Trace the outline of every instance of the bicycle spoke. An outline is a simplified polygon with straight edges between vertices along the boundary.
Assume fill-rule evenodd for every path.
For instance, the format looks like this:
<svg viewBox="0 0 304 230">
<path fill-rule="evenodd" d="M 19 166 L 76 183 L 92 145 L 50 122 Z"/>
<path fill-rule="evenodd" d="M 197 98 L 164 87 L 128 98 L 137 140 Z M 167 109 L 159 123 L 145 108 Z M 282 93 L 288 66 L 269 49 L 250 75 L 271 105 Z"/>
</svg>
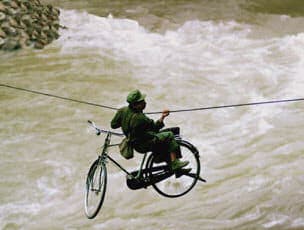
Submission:
<svg viewBox="0 0 304 230">
<path fill-rule="evenodd" d="M 153 155 L 149 163 L 150 171 L 150 177 L 153 183 L 152 185 L 157 192 L 164 196 L 173 198 L 176 197 L 181 196 L 189 192 L 193 188 L 197 181 L 199 177 L 200 169 L 200 163 L 196 152 L 191 152 L 194 148 L 188 143 L 182 141 L 180 145 L 182 154 L 182 161 L 189 161 L 189 165 L 184 169 L 191 168 L 191 172 L 183 173 L 182 171 L 174 173 L 171 173 L 171 175 L 158 180 L 158 174 L 161 172 L 158 170 L 165 171 L 169 171 L 169 167 L 168 167 L 167 163 L 155 163 Z"/>
</svg>

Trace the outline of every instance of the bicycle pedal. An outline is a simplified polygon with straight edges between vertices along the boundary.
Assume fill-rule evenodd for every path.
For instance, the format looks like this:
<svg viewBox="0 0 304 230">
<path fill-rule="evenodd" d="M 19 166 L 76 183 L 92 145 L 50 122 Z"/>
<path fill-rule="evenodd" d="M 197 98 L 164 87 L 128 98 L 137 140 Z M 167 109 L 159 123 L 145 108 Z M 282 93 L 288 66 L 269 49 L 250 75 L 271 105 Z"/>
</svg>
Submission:
<svg viewBox="0 0 304 230">
<path fill-rule="evenodd" d="M 185 169 L 185 168 L 181 169 L 180 169 L 175 172 L 176 179 L 177 178 L 179 178 L 184 175 L 190 172 L 192 169 L 190 168 L 186 169 L 188 168 Z"/>
</svg>

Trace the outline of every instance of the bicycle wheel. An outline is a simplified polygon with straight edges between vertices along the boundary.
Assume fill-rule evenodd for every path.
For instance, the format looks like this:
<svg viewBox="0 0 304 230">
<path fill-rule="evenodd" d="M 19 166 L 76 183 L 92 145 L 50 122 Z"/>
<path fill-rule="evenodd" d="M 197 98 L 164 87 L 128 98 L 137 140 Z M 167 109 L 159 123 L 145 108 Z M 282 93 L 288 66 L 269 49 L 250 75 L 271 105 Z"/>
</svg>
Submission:
<svg viewBox="0 0 304 230">
<path fill-rule="evenodd" d="M 152 185 L 155 190 L 160 194 L 166 197 L 174 198 L 177 197 L 182 196 L 189 192 L 196 184 L 200 174 L 200 167 L 199 154 L 197 150 L 193 145 L 188 142 L 181 140 L 179 142 L 181 150 L 182 156 L 181 160 L 185 161 L 189 161 L 189 165 L 185 168 L 190 168 L 192 169 L 189 173 L 185 174 L 178 175 L 178 172 L 175 173 L 171 171 L 171 173 L 167 162 L 155 163 L 155 156 L 152 154 L 147 162 L 147 168 L 149 168 L 149 176 L 151 181 L 155 181 Z"/>
<path fill-rule="evenodd" d="M 92 165 L 88 173 L 86 181 L 85 202 L 85 212 L 86 216 L 90 219 L 94 218 L 98 213 L 103 203 L 105 195 L 106 190 L 107 178 L 107 172 L 105 164 L 98 159 L 92 164 Z"/>
</svg>

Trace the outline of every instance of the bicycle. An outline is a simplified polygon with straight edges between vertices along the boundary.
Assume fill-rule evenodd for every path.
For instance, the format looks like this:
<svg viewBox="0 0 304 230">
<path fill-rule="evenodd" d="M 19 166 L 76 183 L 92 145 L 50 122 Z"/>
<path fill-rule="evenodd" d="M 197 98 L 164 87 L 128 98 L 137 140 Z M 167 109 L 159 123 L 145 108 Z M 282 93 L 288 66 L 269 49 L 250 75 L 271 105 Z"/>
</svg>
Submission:
<svg viewBox="0 0 304 230">
<path fill-rule="evenodd" d="M 111 144 L 111 135 L 124 137 L 124 134 L 101 129 L 96 126 L 94 122 L 88 121 L 91 126 L 95 129 L 96 135 L 100 135 L 102 133 L 106 134 L 105 140 L 97 159 L 92 164 L 87 175 L 86 181 L 85 202 L 85 213 L 88 219 L 93 219 L 97 215 L 103 203 L 105 195 L 107 183 L 107 169 L 106 164 L 110 161 L 126 174 L 126 179 L 127 185 L 130 189 L 135 190 L 145 188 L 151 186 L 160 194 L 166 197 L 173 198 L 182 196 L 189 192 L 196 184 L 198 180 L 202 182 L 207 182 L 200 177 L 200 169 L 199 152 L 192 144 L 182 139 L 179 135 L 175 135 L 175 138 L 179 144 L 181 149 L 181 153 L 184 159 L 190 161 L 189 165 L 192 169 L 190 172 L 184 173 L 183 170 L 172 171 L 167 161 L 159 160 L 157 154 L 152 152 L 144 153 L 139 170 L 129 172 L 110 156 L 109 157 L 107 149 L 111 147 L 117 146 L 120 144 Z"/>
</svg>

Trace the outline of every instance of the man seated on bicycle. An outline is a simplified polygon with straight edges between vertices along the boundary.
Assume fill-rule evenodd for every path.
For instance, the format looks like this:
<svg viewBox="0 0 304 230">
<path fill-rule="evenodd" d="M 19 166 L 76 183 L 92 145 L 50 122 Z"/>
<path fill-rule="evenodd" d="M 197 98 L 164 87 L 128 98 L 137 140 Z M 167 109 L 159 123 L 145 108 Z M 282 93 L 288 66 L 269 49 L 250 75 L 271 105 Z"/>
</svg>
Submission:
<svg viewBox="0 0 304 230">
<path fill-rule="evenodd" d="M 124 134 L 127 136 L 129 135 L 129 139 L 132 146 L 137 152 L 143 153 L 151 151 L 159 150 L 160 146 L 163 154 L 170 153 L 170 165 L 172 170 L 175 171 L 181 169 L 190 163 L 187 161 L 180 161 L 177 156 L 179 150 L 179 146 L 174 137 L 174 134 L 170 131 L 160 131 L 160 129 L 164 127 L 164 120 L 169 114 L 169 110 L 164 110 L 161 115 L 160 119 L 155 122 L 144 114 L 143 111 L 145 109 L 146 105 L 145 99 L 146 95 L 142 94 L 139 90 L 134 90 L 129 93 L 127 97 L 127 101 L 129 105 L 119 109 L 115 115 L 111 122 L 111 127 L 114 129 L 121 127 Z M 186 170 L 191 170 L 189 169 L 183 169 Z"/>
</svg>

